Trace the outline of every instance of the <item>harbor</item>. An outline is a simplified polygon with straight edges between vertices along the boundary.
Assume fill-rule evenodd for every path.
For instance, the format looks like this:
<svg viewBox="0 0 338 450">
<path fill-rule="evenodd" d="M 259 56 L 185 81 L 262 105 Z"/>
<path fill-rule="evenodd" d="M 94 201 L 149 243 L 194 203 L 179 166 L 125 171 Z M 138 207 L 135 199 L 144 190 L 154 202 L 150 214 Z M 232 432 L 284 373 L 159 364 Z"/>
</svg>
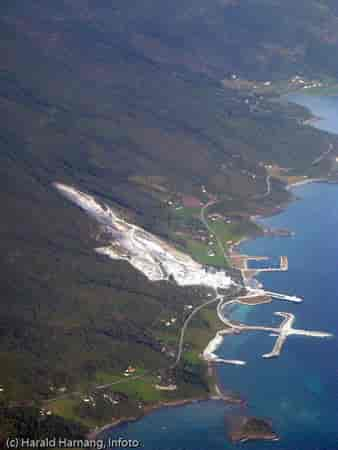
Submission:
<svg viewBox="0 0 338 450">
<path fill-rule="evenodd" d="M 230 320 L 228 312 L 232 305 L 240 305 L 255 306 L 266 303 L 271 303 L 274 299 L 280 301 L 285 301 L 299 304 L 305 300 L 298 296 L 266 290 L 258 282 L 252 283 L 253 277 L 262 272 L 284 272 L 288 270 L 289 266 L 288 256 L 280 256 L 280 263 L 279 267 L 249 268 L 249 261 L 268 261 L 270 257 L 262 256 L 253 256 L 245 255 L 232 251 L 230 254 L 230 259 L 233 266 L 240 270 L 245 288 L 245 294 L 227 302 L 223 301 L 218 302 L 217 313 L 220 320 L 225 324 L 227 328 L 218 334 L 218 338 L 230 334 L 237 334 L 245 332 L 267 332 L 273 337 L 277 337 L 276 341 L 271 352 L 263 354 L 262 357 L 266 359 L 272 358 L 280 356 L 285 342 L 288 337 L 294 335 L 321 338 L 329 338 L 334 336 L 331 333 L 293 328 L 296 318 L 294 314 L 286 312 L 273 312 L 284 319 L 278 327 L 258 325 L 248 325 Z M 246 361 L 236 360 L 236 365 L 245 365 Z M 229 362 L 233 364 L 234 362 L 219 358 L 218 362 Z M 253 284 L 260 287 L 251 287 Z"/>
<path fill-rule="evenodd" d="M 275 267 L 249 268 L 249 261 L 265 261 L 269 260 L 269 257 L 261 256 L 255 256 L 241 255 L 237 253 L 232 252 L 230 255 L 230 260 L 232 265 L 241 271 L 244 280 L 249 280 L 256 276 L 260 273 L 267 272 L 283 272 L 288 271 L 289 264 L 287 256 L 280 256 L 280 262 L 279 266 Z"/>
</svg>

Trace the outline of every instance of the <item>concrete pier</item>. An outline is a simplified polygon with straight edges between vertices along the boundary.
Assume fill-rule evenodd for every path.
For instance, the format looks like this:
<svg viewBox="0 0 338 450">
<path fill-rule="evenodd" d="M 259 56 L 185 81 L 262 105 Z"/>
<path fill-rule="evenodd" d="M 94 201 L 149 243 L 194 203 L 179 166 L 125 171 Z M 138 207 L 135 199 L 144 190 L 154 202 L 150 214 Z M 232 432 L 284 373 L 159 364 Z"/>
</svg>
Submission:
<svg viewBox="0 0 338 450">
<path fill-rule="evenodd" d="M 290 313 L 280 312 L 276 312 L 275 314 L 285 318 L 279 329 L 279 335 L 273 348 L 271 352 L 263 355 L 263 358 L 270 358 L 279 356 L 287 337 L 291 335 L 298 335 L 310 337 L 328 338 L 333 336 L 332 334 L 324 332 L 298 329 L 294 329 L 293 325 L 295 321 L 295 316 Z"/>
<path fill-rule="evenodd" d="M 241 303 L 240 299 L 235 299 L 225 304 L 222 302 L 219 303 L 217 309 L 218 316 L 223 323 L 230 327 L 233 333 L 239 333 L 249 331 L 256 331 L 269 332 L 271 336 L 278 337 L 271 352 L 261 356 L 264 358 L 269 358 L 278 357 L 288 336 L 293 335 L 298 335 L 310 337 L 325 338 L 333 337 L 333 334 L 325 332 L 298 329 L 294 329 L 293 326 L 295 319 L 294 314 L 286 312 L 275 312 L 275 315 L 281 316 L 284 319 L 279 327 L 269 327 L 263 326 L 247 325 L 240 323 L 235 323 L 223 315 L 223 307 L 236 303 Z M 287 298 L 287 300 L 297 302 L 302 301 L 297 298 L 291 297 L 291 300 Z M 288 296 L 280 294 L 283 298 Z"/>
<path fill-rule="evenodd" d="M 256 275 L 260 273 L 267 272 L 279 272 L 288 270 L 288 260 L 287 256 L 280 256 L 280 263 L 279 267 L 254 268 L 248 268 L 248 261 L 253 260 L 265 260 L 270 258 L 264 257 L 249 257 L 245 255 L 242 259 L 237 259 L 237 254 L 235 257 L 234 264 L 242 273 L 243 277 L 246 278 L 254 277 Z"/>
<path fill-rule="evenodd" d="M 303 300 L 301 297 L 286 295 L 288 294 L 284 294 L 268 291 L 262 290 L 262 295 L 263 293 L 265 294 L 272 297 L 280 300 L 284 300 L 292 302 L 299 303 L 303 302 Z"/>
</svg>

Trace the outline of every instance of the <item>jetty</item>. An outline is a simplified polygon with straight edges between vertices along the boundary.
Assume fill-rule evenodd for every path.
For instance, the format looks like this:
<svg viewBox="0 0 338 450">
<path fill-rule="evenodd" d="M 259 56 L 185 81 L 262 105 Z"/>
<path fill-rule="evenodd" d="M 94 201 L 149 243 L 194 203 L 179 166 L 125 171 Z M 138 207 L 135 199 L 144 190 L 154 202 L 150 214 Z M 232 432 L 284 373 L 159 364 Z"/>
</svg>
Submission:
<svg viewBox="0 0 338 450">
<path fill-rule="evenodd" d="M 285 300 L 290 302 L 299 303 L 303 302 L 302 298 L 297 296 L 293 296 L 286 294 L 269 291 L 268 291 L 261 289 L 257 289 L 247 288 L 248 292 L 257 296 L 267 296 L 280 300 Z"/>
<path fill-rule="evenodd" d="M 297 296 L 293 296 L 286 294 L 269 291 L 262 289 L 256 289 L 247 287 L 247 294 L 236 299 L 241 303 L 255 305 L 255 304 L 266 303 L 270 302 L 272 298 L 278 299 L 279 300 L 283 300 L 296 303 L 304 302 L 302 298 Z"/>
<path fill-rule="evenodd" d="M 279 327 L 264 326 L 256 325 L 248 325 L 232 321 L 224 315 L 223 311 L 224 307 L 227 307 L 232 304 L 238 303 L 242 303 L 239 297 L 226 303 L 220 302 L 217 307 L 217 313 L 219 318 L 226 326 L 230 328 L 230 333 L 239 333 L 251 331 L 256 331 L 269 332 L 271 336 L 278 337 L 271 352 L 262 355 L 263 358 L 269 358 L 278 357 L 288 336 L 295 335 L 322 338 L 328 338 L 333 337 L 333 334 L 327 332 L 298 329 L 292 328 L 295 321 L 295 314 L 284 312 L 276 312 L 273 314 L 283 317 L 283 321 Z M 280 294 L 283 299 L 296 302 L 302 301 L 297 297 L 287 296 Z M 276 298 L 276 293 L 273 294 Z"/>
<path fill-rule="evenodd" d="M 249 268 L 248 265 L 248 261 L 253 260 L 260 260 L 255 257 L 254 259 L 250 257 L 246 257 L 243 264 L 244 267 L 241 270 L 244 277 L 245 278 L 250 278 L 255 276 L 260 273 L 267 272 L 283 272 L 288 270 L 288 260 L 287 256 L 281 256 L 280 259 L 280 265 L 277 267 Z"/>
<path fill-rule="evenodd" d="M 280 315 L 278 316 L 285 317 L 279 329 L 279 334 L 276 341 L 274 346 L 271 352 L 265 354 L 261 356 L 264 358 L 271 358 L 279 356 L 287 337 L 291 335 L 300 335 L 304 336 L 322 338 L 326 338 L 333 337 L 332 333 L 328 333 L 319 331 L 314 331 L 298 329 L 294 329 L 293 325 L 295 321 L 295 317 L 293 314 L 284 312 L 275 312 L 275 315 Z"/>
<path fill-rule="evenodd" d="M 255 256 L 243 255 L 232 251 L 229 256 L 232 266 L 238 269 L 241 273 L 244 280 L 248 280 L 254 277 L 260 273 L 267 272 L 284 272 L 288 270 L 289 266 L 288 257 L 286 256 L 281 256 L 279 266 L 273 267 L 250 268 L 248 263 L 251 261 L 266 261 L 271 258 L 264 256 Z"/>
</svg>

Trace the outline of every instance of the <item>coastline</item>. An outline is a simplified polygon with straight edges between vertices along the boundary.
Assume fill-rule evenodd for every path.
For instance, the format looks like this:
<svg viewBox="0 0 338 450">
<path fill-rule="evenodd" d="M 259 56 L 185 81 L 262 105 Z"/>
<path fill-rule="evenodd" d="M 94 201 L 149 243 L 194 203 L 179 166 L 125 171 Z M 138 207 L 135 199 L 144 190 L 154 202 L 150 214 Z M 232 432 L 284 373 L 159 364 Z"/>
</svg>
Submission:
<svg viewBox="0 0 338 450">
<path fill-rule="evenodd" d="M 162 401 L 145 407 L 139 416 L 120 417 L 115 419 L 101 427 L 90 430 L 87 436 L 91 439 L 98 439 L 101 434 L 108 430 L 131 423 L 138 421 L 158 410 L 165 408 L 174 408 L 196 403 L 209 401 L 212 400 L 221 401 L 230 406 L 247 407 L 247 402 L 240 397 L 231 392 L 225 392 L 219 380 L 219 376 L 216 364 L 203 358 L 204 363 L 210 368 L 211 376 L 215 386 L 216 395 L 209 394 L 205 396 L 168 401 Z M 243 243 L 256 238 L 256 236 L 251 235 L 247 235 L 232 244 L 229 250 L 230 255 L 245 256 L 241 253 L 240 246 Z M 249 219 L 253 222 L 259 225 L 258 218 L 271 217 L 272 215 L 281 213 L 292 201 L 291 200 L 282 205 L 276 205 L 275 211 L 268 211 L 264 214 L 253 216 Z M 290 190 L 301 185 L 317 182 L 326 182 L 326 179 L 321 178 L 319 179 L 307 179 L 287 185 L 284 189 Z M 249 287 L 250 280 L 255 279 L 255 275 L 249 279 L 243 278 L 243 283 L 245 287 Z M 214 336 L 207 344 L 205 350 L 215 338 Z M 233 264 L 231 268 L 236 268 Z"/>
<path fill-rule="evenodd" d="M 211 374 L 217 395 L 210 394 L 205 396 L 168 401 L 161 401 L 152 405 L 146 406 L 139 416 L 133 416 L 117 418 L 111 422 L 97 429 L 92 430 L 87 434 L 92 439 L 98 439 L 100 434 L 108 430 L 113 429 L 119 426 L 138 421 L 158 410 L 165 408 L 173 408 L 201 402 L 206 402 L 211 400 L 222 401 L 227 406 L 247 407 L 247 401 L 231 392 L 225 392 L 219 380 L 219 376 L 216 363 L 203 359 L 205 364 L 211 369 Z M 270 217 L 276 214 L 283 212 L 294 199 L 291 199 L 281 205 L 277 205 L 273 211 L 268 211 L 264 214 L 253 216 L 249 219 L 253 222 L 259 225 L 258 219 L 266 217 Z M 238 256 L 246 256 L 241 253 L 240 245 L 257 237 L 253 235 L 247 235 L 233 243 L 229 249 L 229 253 Z M 311 179 L 307 179 L 287 185 L 284 189 L 291 190 L 299 186 L 311 183 L 325 183 L 329 181 L 324 178 L 315 178 Z M 254 275 L 249 279 L 242 278 L 244 286 L 248 286 L 251 279 L 256 279 Z M 205 348 L 207 348 L 211 341 L 215 339 L 214 337 Z M 236 268 L 233 264 L 231 268 Z"/>
<path fill-rule="evenodd" d="M 225 391 L 220 382 L 216 363 L 203 358 L 203 361 L 210 370 L 212 380 L 214 383 L 216 394 L 210 394 L 206 396 L 191 398 L 185 398 L 177 400 L 167 401 L 161 401 L 152 405 L 146 406 L 139 416 L 133 416 L 117 418 L 111 422 L 100 427 L 90 431 L 87 436 L 91 439 L 98 439 L 100 434 L 108 430 L 113 429 L 119 426 L 138 421 L 150 414 L 158 410 L 165 408 L 174 408 L 196 403 L 209 401 L 211 400 L 222 401 L 226 405 L 230 406 L 247 407 L 247 402 L 238 395 L 230 391 L 229 392 Z M 233 254 L 235 248 L 237 248 L 244 242 L 255 238 L 255 236 L 247 235 L 237 241 L 230 247 L 229 252 Z M 205 350 L 215 338 L 214 336 L 207 344 Z M 244 286 L 247 286 L 247 280 L 243 279 Z M 239 250 L 236 254 L 241 255 Z M 263 216 L 254 216 L 257 218 Z"/>
<path fill-rule="evenodd" d="M 117 418 L 111 422 L 95 429 L 90 431 L 87 435 L 87 438 L 93 440 L 98 439 L 100 434 L 108 430 L 113 429 L 119 426 L 125 425 L 138 421 L 142 419 L 148 415 L 158 410 L 168 408 L 172 408 L 185 406 L 191 404 L 204 402 L 212 400 L 219 401 L 223 401 L 226 403 L 227 401 L 220 396 L 214 395 L 208 395 L 199 397 L 168 401 L 161 401 L 158 403 L 145 407 L 141 415 L 139 416 L 133 416 Z"/>
<path fill-rule="evenodd" d="M 223 402 L 225 405 L 230 406 L 247 407 L 247 401 L 239 397 L 241 396 L 230 391 L 225 391 L 219 381 L 219 375 L 217 369 L 216 364 L 211 362 L 205 361 L 206 364 L 210 369 L 215 385 L 216 394 L 211 394 L 204 396 L 168 401 L 161 401 L 155 404 L 145 407 L 141 415 L 139 416 L 133 416 L 116 418 L 115 420 L 102 426 L 89 431 L 86 438 L 94 440 L 99 438 L 101 434 L 114 428 L 138 421 L 158 410 L 168 408 L 176 408 L 197 403 L 201 403 L 209 401 L 216 401 Z"/>
<path fill-rule="evenodd" d="M 215 385 L 216 395 L 209 394 L 205 396 L 168 401 L 161 401 L 152 405 L 147 405 L 139 416 L 120 417 L 101 427 L 90 431 L 88 435 L 93 439 L 97 439 L 101 433 L 119 426 L 141 420 L 146 416 L 154 412 L 163 408 L 174 408 L 200 402 L 206 402 L 212 400 L 222 401 L 225 405 L 241 407 L 247 408 L 247 402 L 232 392 L 225 392 L 219 380 L 219 374 L 217 368 L 217 364 L 209 361 L 203 358 L 203 361 L 210 370 L 212 381 Z M 260 226 L 259 219 L 269 217 L 283 212 L 295 199 L 294 197 L 282 203 L 275 205 L 273 209 L 269 208 L 261 214 L 250 217 L 250 221 Z M 290 191 L 300 186 L 312 183 L 329 183 L 328 178 L 309 178 L 285 185 L 285 190 Z M 239 256 L 246 256 L 241 253 L 240 247 L 243 243 L 257 238 L 257 236 L 248 234 L 232 244 L 229 248 L 229 253 Z M 313 115 L 310 109 L 311 119 L 308 119 L 307 124 L 311 126 L 316 122 L 323 118 Z M 252 275 L 249 280 L 243 277 L 243 285 L 249 287 L 250 280 L 256 280 L 255 275 Z M 207 343 L 206 348 L 215 337 Z M 236 268 L 232 263 L 231 268 Z"/>
<path fill-rule="evenodd" d="M 325 178 L 311 178 L 313 179 L 308 178 L 310 179 L 306 179 L 292 183 L 286 186 L 286 190 L 290 191 L 291 190 L 296 187 L 303 185 L 305 185 L 311 183 L 326 183 L 329 181 Z"/>
<path fill-rule="evenodd" d="M 221 401 L 230 406 L 247 407 L 246 401 L 230 392 L 226 392 L 222 387 L 219 378 L 219 372 L 216 364 L 204 360 L 210 369 L 212 381 L 214 382 L 217 395 L 209 395 L 202 397 L 169 401 L 164 401 L 145 407 L 141 415 L 137 417 L 121 417 L 102 427 L 93 431 L 89 434 L 93 439 L 97 438 L 102 433 L 113 428 L 143 419 L 146 416 L 160 409 L 165 408 L 179 407 L 199 402 L 204 402 L 212 400 L 216 400 Z M 272 209 L 267 210 L 259 215 L 251 216 L 250 220 L 260 226 L 259 219 L 273 216 L 273 215 L 282 213 L 297 198 L 294 196 L 287 201 L 277 205 Z M 285 190 L 290 191 L 300 186 L 312 183 L 328 183 L 335 182 L 325 178 L 308 178 L 296 182 L 285 185 Z M 229 254 L 233 253 L 239 256 L 243 256 L 240 247 L 243 243 L 256 238 L 257 236 L 251 235 L 247 235 L 232 244 L 229 248 Z M 312 117 L 307 121 L 307 125 L 314 126 L 314 123 L 322 119 L 322 118 L 315 116 L 311 113 Z M 249 279 L 243 279 L 244 284 L 248 286 Z M 254 275 L 250 278 L 256 280 Z M 261 436 L 259 440 L 265 440 Z"/>
</svg>

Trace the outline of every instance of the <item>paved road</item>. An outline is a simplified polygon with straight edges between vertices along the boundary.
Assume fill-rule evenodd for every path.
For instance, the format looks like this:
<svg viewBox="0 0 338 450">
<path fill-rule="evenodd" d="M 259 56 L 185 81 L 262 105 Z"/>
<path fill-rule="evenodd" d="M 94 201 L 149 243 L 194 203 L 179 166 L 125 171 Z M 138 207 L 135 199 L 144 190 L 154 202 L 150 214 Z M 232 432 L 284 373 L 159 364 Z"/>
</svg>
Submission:
<svg viewBox="0 0 338 450">
<path fill-rule="evenodd" d="M 262 194 L 258 194 L 253 197 L 253 198 L 257 199 L 264 198 L 268 197 L 271 193 L 271 175 L 267 175 L 266 178 L 266 191 Z M 327 156 L 327 155 L 334 150 L 333 144 L 330 143 L 328 149 L 322 153 L 319 157 L 315 158 L 312 162 L 312 166 L 317 164 Z"/>
<path fill-rule="evenodd" d="M 183 350 L 184 339 L 186 330 L 193 317 L 202 309 L 207 306 L 215 302 L 220 300 L 221 297 L 217 294 L 216 293 L 215 297 L 210 300 L 207 301 L 195 308 L 187 318 L 184 323 L 182 327 L 178 346 L 178 350 L 176 359 L 174 363 L 171 367 L 172 368 L 176 367 L 179 363 L 180 362 Z"/>
<path fill-rule="evenodd" d="M 184 323 L 181 329 L 180 337 L 178 346 L 178 350 L 175 362 L 171 367 L 172 368 L 176 367 L 180 362 L 183 351 L 184 339 L 186 330 L 193 317 L 202 309 L 207 306 L 213 303 L 218 301 L 222 301 L 222 297 L 215 292 L 215 297 L 205 302 L 194 309 L 187 318 Z M 201 221 L 210 233 L 215 235 L 217 243 L 225 260 L 226 260 L 225 250 L 223 246 L 221 241 L 217 235 L 211 228 L 208 223 L 205 217 L 205 212 L 207 208 L 216 203 L 217 202 L 213 200 L 208 202 L 201 210 L 200 217 Z M 95 390 L 99 390 L 107 388 L 111 386 L 144 377 L 147 374 L 143 374 L 128 378 L 122 378 L 114 382 L 100 385 L 97 385 L 92 388 Z M 52 402 L 58 399 L 66 398 L 72 395 L 80 395 L 80 392 L 69 392 L 49 400 L 45 402 L 48 403 Z M 135 231 L 135 227 L 132 227 L 130 234 L 131 239 L 135 245 L 134 235 Z"/>
<path fill-rule="evenodd" d="M 262 194 L 258 194 L 253 197 L 255 199 L 260 199 L 268 197 L 271 193 L 271 175 L 267 175 L 266 178 L 266 191 Z"/>
<path fill-rule="evenodd" d="M 217 201 L 213 200 L 211 201 L 210 201 L 205 205 L 201 208 L 200 217 L 201 221 L 209 232 L 209 233 L 214 235 L 216 239 L 217 244 L 225 260 L 226 264 L 228 263 L 225 249 L 220 239 L 213 229 L 210 226 L 206 218 L 205 217 L 205 213 L 208 208 L 213 205 L 217 203 Z"/>
<path fill-rule="evenodd" d="M 329 150 L 324 151 L 320 156 L 316 158 L 312 161 L 312 165 L 315 165 L 322 161 L 325 157 L 327 155 L 333 150 L 333 144 L 330 143 L 328 149 Z"/>
<path fill-rule="evenodd" d="M 176 367 L 180 362 L 183 350 L 184 339 L 186 330 L 193 317 L 202 309 L 207 306 L 218 301 L 222 301 L 222 296 L 221 296 L 215 292 L 215 297 L 205 302 L 194 309 L 185 321 L 182 327 L 178 346 L 178 350 L 176 359 L 174 363 L 171 367 L 172 368 Z M 205 213 L 208 208 L 217 202 L 217 200 L 212 200 L 207 203 L 201 208 L 200 216 L 200 220 L 209 232 L 215 236 L 217 244 L 227 264 L 227 257 L 226 259 L 225 249 L 219 237 L 210 226 L 206 218 L 205 217 Z"/>
</svg>

